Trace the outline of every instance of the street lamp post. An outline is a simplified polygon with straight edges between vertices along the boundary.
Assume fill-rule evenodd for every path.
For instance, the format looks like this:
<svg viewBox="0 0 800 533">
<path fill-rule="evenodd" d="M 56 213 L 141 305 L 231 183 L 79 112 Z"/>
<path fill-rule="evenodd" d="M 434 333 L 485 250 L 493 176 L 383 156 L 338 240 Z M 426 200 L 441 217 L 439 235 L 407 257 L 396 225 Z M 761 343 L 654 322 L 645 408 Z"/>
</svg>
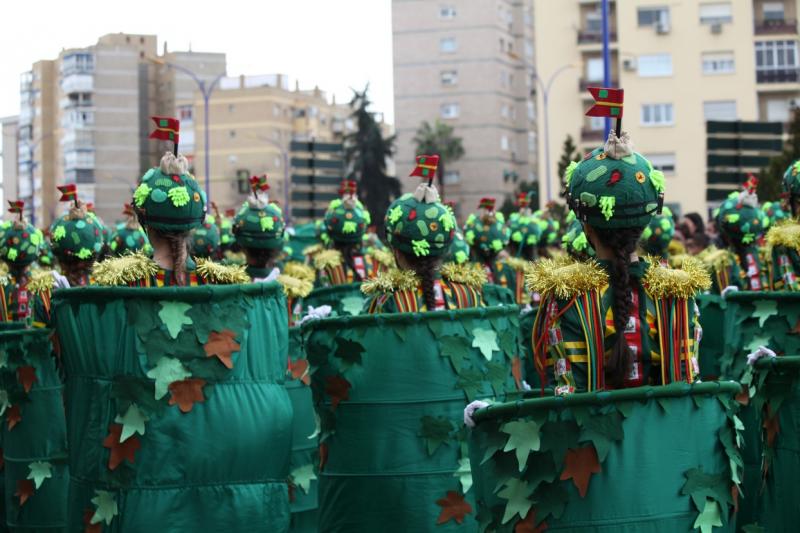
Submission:
<svg viewBox="0 0 800 533">
<path fill-rule="evenodd" d="M 555 71 L 550 77 L 546 84 L 535 72 L 533 76 L 542 91 L 544 114 L 544 131 L 546 178 L 546 194 L 547 202 L 552 201 L 551 182 L 550 145 L 549 132 L 549 110 L 548 106 L 549 98 L 549 93 L 555 80 L 559 75 L 568 70 L 574 68 L 574 65 L 564 65 Z"/>
<path fill-rule="evenodd" d="M 210 206 L 211 197 L 210 194 L 210 183 L 211 175 L 210 171 L 209 136 L 209 101 L 212 93 L 220 80 L 225 74 L 221 73 L 212 80 L 208 85 L 205 80 L 201 79 L 191 70 L 183 66 L 172 63 L 159 59 L 150 58 L 151 61 L 157 64 L 166 66 L 182 72 L 190 77 L 195 83 L 203 98 L 204 108 L 204 155 L 205 177 L 205 189 L 207 200 Z"/>
</svg>

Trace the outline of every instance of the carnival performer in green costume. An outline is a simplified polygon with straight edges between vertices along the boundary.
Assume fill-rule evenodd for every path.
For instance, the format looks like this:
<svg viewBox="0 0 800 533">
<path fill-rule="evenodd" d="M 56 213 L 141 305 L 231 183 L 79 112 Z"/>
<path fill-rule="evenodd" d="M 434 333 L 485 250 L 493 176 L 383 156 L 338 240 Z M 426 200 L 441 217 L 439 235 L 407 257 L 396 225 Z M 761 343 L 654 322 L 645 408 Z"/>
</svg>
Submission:
<svg viewBox="0 0 800 533">
<path fill-rule="evenodd" d="M 586 261 L 596 257 L 596 253 L 589 243 L 583 230 L 582 224 L 571 210 L 566 219 L 566 231 L 562 238 L 562 249 L 572 258 L 577 261 Z"/>
<path fill-rule="evenodd" d="M 138 222 L 133 208 L 132 204 L 126 203 L 123 210 L 123 214 L 127 220 L 118 224 L 115 231 L 112 235 L 109 247 L 112 254 L 119 256 L 140 251 L 147 255 L 153 252 L 146 234 Z"/>
<path fill-rule="evenodd" d="M 558 395 L 581 391 L 589 391 L 693 380 L 697 372 L 697 354 L 695 294 L 711 285 L 707 273 L 698 262 L 685 262 L 681 272 L 643 261 L 635 253 L 643 230 L 663 206 L 665 182 L 663 174 L 641 155 L 633 151 L 628 135 L 617 136 L 612 134 L 605 145 L 588 154 L 581 163 L 572 163 L 566 173 L 569 206 L 575 211 L 598 258 L 597 262 L 576 263 L 546 259 L 535 263 L 528 275 L 529 289 L 542 295 L 542 301 L 534 323 L 532 339 L 535 364 L 543 383 L 553 384 Z"/>
<path fill-rule="evenodd" d="M 202 224 L 191 233 L 191 257 L 215 260 L 221 259 L 222 255 L 220 244 L 221 235 L 219 227 L 215 221 L 214 217 L 207 214 Z"/>
<path fill-rule="evenodd" d="M 798 218 L 800 211 L 800 161 L 796 161 L 785 170 L 782 183 L 786 201 L 791 212 L 791 218 L 779 207 L 765 203 L 763 207 L 770 219 L 770 228 L 766 236 L 766 240 L 768 255 L 771 259 L 770 278 L 772 290 L 781 290 L 796 291 L 800 290 L 800 282 L 798 278 L 800 274 L 800 224 Z"/>
<path fill-rule="evenodd" d="M 472 268 L 462 268 L 453 263 L 442 269 L 442 258 L 449 253 L 456 229 L 456 221 L 451 210 L 440 202 L 438 191 L 429 178 L 428 183 L 421 183 L 414 193 L 405 194 L 391 204 L 385 216 L 387 240 L 399 268 L 379 274 L 376 279 L 366 282 L 361 288 L 370 298 L 364 306 L 369 313 L 389 313 L 431 311 L 483 306 L 481 288 L 486 279 Z M 438 156 L 418 156 L 417 166 L 411 175 L 426 177 L 435 173 Z"/>
<path fill-rule="evenodd" d="M 498 257 L 504 250 L 510 239 L 510 231 L 505 225 L 505 218 L 501 212 L 495 212 L 495 198 L 485 197 L 480 200 L 478 213 L 470 214 L 465 223 L 464 228 L 465 239 L 470 246 L 473 259 L 483 266 L 489 283 L 501 284 L 501 273 L 502 267 Z"/>
<path fill-rule="evenodd" d="M 644 252 L 650 256 L 659 260 L 662 265 L 668 265 L 669 247 L 675 232 L 675 223 L 671 212 L 668 207 L 663 207 L 661 215 L 655 215 L 642 233 L 641 246 Z"/>
<path fill-rule="evenodd" d="M 536 257 L 538 243 L 541 233 L 541 229 L 530 208 L 530 196 L 526 193 L 519 193 L 517 200 L 518 211 L 510 215 L 508 221 L 508 229 L 510 233 L 510 239 L 508 243 L 509 256 L 502 259 L 496 266 L 496 283 L 513 291 L 516 304 L 526 305 L 531 303 L 531 295 L 525 288 L 524 276 L 527 267 Z"/>
<path fill-rule="evenodd" d="M 69 286 L 73 287 L 91 285 L 93 281 L 91 275 L 93 265 L 102 255 L 104 246 L 103 233 L 104 229 L 99 219 L 87 209 L 86 204 L 79 200 L 77 188 L 74 184 L 58 187 L 62 194 L 60 201 L 65 202 L 72 202 L 68 213 L 56 219 L 52 224 L 50 230 L 53 252 L 57 259 L 62 273 L 69 282 Z"/>
</svg>

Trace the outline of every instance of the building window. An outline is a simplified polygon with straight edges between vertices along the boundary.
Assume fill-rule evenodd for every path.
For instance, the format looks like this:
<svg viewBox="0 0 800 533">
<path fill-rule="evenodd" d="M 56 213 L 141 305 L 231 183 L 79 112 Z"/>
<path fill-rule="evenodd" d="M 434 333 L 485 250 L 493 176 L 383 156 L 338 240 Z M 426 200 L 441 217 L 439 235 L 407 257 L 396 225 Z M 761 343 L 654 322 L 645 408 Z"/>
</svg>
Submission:
<svg viewBox="0 0 800 533">
<path fill-rule="evenodd" d="M 534 56 L 534 46 L 533 41 L 529 39 L 525 39 L 524 44 L 524 53 L 527 58 L 533 58 Z"/>
<path fill-rule="evenodd" d="M 440 19 L 445 20 L 452 20 L 456 18 L 456 10 L 455 6 L 448 5 L 444 5 L 440 7 L 439 13 Z"/>
<path fill-rule="evenodd" d="M 673 73 L 671 54 L 657 54 L 655 55 L 643 55 L 638 57 L 637 66 L 638 64 L 638 75 L 641 77 L 660 77 L 671 76 Z"/>
<path fill-rule="evenodd" d="M 178 109 L 179 120 L 184 121 L 193 121 L 193 110 L 192 106 L 180 106 Z"/>
<path fill-rule="evenodd" d="M 675 153 L 663 153 L 661 154 L 649 154 L 645 156 L 648 159 L 655 169 L 659 170 L 666 174 L 674 174 L 675 170 Z"/>
<path fill-rule="evenodd" d="M 233 139 L 236 138 L 236 131 L 234 130 L 230 130 L 229 133 L 229 138 Z"/>
<path fill-rule="evenodd" d="M 586 17 L 585 25 L 585 29 L 586 33 L 597 34 L 602 34 L 602 15 L 599 9 L 598 10 L 587 12 Z"/>
<path fill-rule="evenodd" d="M 702 53 L 702 66 L 703 74 L 707 74 L 711 75 L 716 74 L 727 74 L 735 72 L 735 61 L 733 52 L 717 52 L 713 53 Z"/>
<path fill-rule="evenodd" d="M 785 17 L 784 6 L 784 2 L 766 2 L 762 5 L 762 9 L 763 19 L 766 21 L 784 21 Z"/>
<path fill-rule="evenodd" d="M 501 150 L 506 151 L 510 150 L 509 149 L 509 140 L 507 136 L 506 135 L 502 135 L 500 141 Z"/>
<path fill-rule="evenodd" d="M 457 40 L 453 37 L 448 37 L 440 39 L 440 52 L 445 53 L 455 53 L 457 50 Z"/>
<path fill-rule="evenodd" d="M 735 100 L 727 100 L 725 101 L 712 101 L 704 102 L 703 106 L 704 112 L 704 119 L 707 121 L 733 121 L 737 120 L 737 108 Z"/>
<path fill-rule="evenodd" d="M 720 2 L 716 3 L 708 3 L 700 5 L 700 24 L 713 25 L 733 22 L 732 21 L 732 4 L 729 2 Z"/>
<path fill-rule="evenodd" d="M 762 41 L 756 42 L 756 66 L 757 70 L 778 70 L 797 66 L 797 41 Z"/>
<path fill-rule="evenodd" d="M 530 121 L 534 121 L 536 117 L 535 112 L 535 104 L 532 100 L 528 100 L 527 103 L 527 110 L 528 118 Z"/>
<path fill-rule="evenodd" d="M 440 106 L 440 115 L 442 119 L 453 119 L 458 118 L 460 110 L 459 108 L 459 104 L 455 103 L 447 103 Z"/>
<path fill-rule="evenodd" d="M 605 127 L 605 117 L 596 117 L 592 116 L 594 117 L 589 117 L 589 129 L 592 131 L 603 131 Z"/>
<path fill-rule="evenodd" d="M 453 86 L 457 85 L 458 81 L 458 74 L 456 70 L 447 70 L 445 71 L 441 71 L 440 75 L 441 79 L 441 86 Z"/>
<path fill-rule="evenodd" d="M 659 24 L 665 26 L 669 24 L 669 8 L 665 6 L 649 6 L 647 7 L 640 7 L 637 12 L 639 27 L 651 27 L 659 25 Z"/>
<path fill-rule="evenodd" d="M 460 183 L 460 172 L 456 170 L 449 170 L 444 172 L 443 181 L 445 185 L 454 185 Z"/>
<path fill-rule="evenodd" d="M 604 63 L 602 58 L 589 58 L 586 63 L 586 80 L 590 82 L 595 82 L 604 80 Z"/>
<path fill-rule="evenodd" d="M 641 124 L 644 126 L 670 126 L 674 124 L 673 107 L 672 103 L 658 103 L 656 104 L 643 104 L 641 110 Z"/>
<path fill-rule="evenodd" d="M 510 118 L 510 110 L 508 105 L 506 104 L 502 104 L 501 107 L 501 116 L 504 118 Z"/>
<path fill-rule="evenodd" d="M 790 99 L 776 99 L 766 101 L 766 120 L 770 122 L 779 122 L 786 123 L 790 121 L 791 117 L 791 111 L 794 106 L 794 100 Z"/>
<path fill-rule="evenodd" d="M 535 132 L 529 132 L 528 135 L 528 149 L 530 153 L 531 153 L 535 152 L 536 148 L 536 136 Z"/>
<path fill-rule="evenodd" d="M 273 117 L 280 117 L 281 115 L 281 107 L 277 104 L 273 104 Z"/>
</svg>

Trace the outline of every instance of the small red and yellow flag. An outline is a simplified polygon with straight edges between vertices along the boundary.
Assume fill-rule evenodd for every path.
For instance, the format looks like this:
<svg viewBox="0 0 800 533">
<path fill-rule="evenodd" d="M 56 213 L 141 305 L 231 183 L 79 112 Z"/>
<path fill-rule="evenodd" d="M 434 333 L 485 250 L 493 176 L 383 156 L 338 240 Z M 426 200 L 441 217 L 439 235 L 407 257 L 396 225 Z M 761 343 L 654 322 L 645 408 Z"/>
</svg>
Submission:
<svg viewBox="0 0 800 533">
<path fill-rule="evenodd" d="M 357 194 L 357 182 L 354 180 L 343 180 L 341 183 L 338 191 L 340 196 L 349 195 L 353 195 Z"/>
<path fill-rule="evenodd" d="M 149 138 L 163 140 L 167 140 L 178 144 L 179 138 L 180 122 L 178 119 L 170 117 L 152 116 L 151 119 L 156 123 L 156 128 L 149 136 Z"/>
<path fill-rule="evenodd" d="M 9 208 L 9 212 L 16 214 L 22 214 L 24 207 L 24 201 L 20 200 L 14 200 L 16 201 L 8 200 Z"/>
<path fill-rule="evenodd" d="M 586 112 L 586 116 L 622 118 L 623 114 L 624 89 L 589 87 L 588 89 L 595 101 L 594 105 Z"/>
<path fill-rule="evenodd" d="M 421 155 L 416 157 L 416 166 L 409 176 L 411 177 L 416 176 L 426 179 L 432 180 L 435 177 L 440 157 L 439 155 Z"/>
<path fill-rule="evenodd" d="M 69 185 L 57 186 L 58 190 L 62 193 L 61 197 L 59 201 L 63 202 L 72 201 L 77 201 L 77 186 L 74 184 L 67 184 Z"/>
<path fill-rule="evenodd" d="M 496 202 L 495 198 L 489 197 L 485 197 L 480 199 L 479 205 L 479 209 L 485 209 L 489 211 L 494 211 Z"/>
<path fill-rule="evenodd" d="M 250 181 L 251 188 L 256 195 L 259 191 L 264 192 L 269 191 L 270 187 L 268 183 L 268 178 L 267 174 L 259 176 L 251 176 Z"/>
</svg>

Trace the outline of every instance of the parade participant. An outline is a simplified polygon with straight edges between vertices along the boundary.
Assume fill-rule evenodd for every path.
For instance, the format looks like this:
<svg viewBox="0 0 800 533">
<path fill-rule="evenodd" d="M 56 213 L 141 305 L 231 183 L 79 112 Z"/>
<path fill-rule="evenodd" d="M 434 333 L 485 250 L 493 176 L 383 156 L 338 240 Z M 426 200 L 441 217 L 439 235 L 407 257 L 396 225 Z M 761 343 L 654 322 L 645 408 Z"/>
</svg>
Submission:
<svg viewBox="0 0 800 533">
<path fill-rule="evenodd" d="M 109 247 L 112 254 L 118 256 L 141 251 L 148 256 L 152 251 L 148 238 L 144 231 L 138 223 L 132 204 L 126 203 L 123 210 L 123 214 L 126 220 L 118 224 L 115 231 L 112 235 Z"/>
<path fill-rule="evenodd" d="M 765 203 L 763 209 L 770 218 L 770 228 L 766 236 L 767 249 L 769 253 L 771 269 L 770 278 L 773 290 L 800 291 L 800 283 L 797 278 L 800 274 L 800 223 L 796 220 L 800 212 L 800 203 L 798 199 L 800 195 L 800 161 L 796 161 L 786 169 L 782 182 L 784 197 L 791 213 L 791 217 L 776 204 Z"/>
<path fill-rule="evenodd" d="M 29 286 L 31 279 L 31 265 L 39 258 L 44 239 L 42 232 L 26 221 L 23 216 L 24 201 L 9 201 L 9 212 L 18 216 L 17 220 L 0 222 L 0 259 L 7 267 L 8 273 L 4 276 L 5 280 L 0 284 L 0 322 L 27 322 L 32 317 L 35 298 Z"/>
<path fill-rule="evenodd" d="M 550 257 L 552 252 L 558 245 L 559 241 L 560 223 L 552 217 L 551 213 L 541 210 L 537 210 L 533 215 L 539 226 L 540 232 L 538 243 L 538 257 Z"/>
<path fill-rule="evenodd" d="M 662 265 L 668 265 L 669 247 L 675 233 L 675 222 L 671 212 L 668 207 L 662 207 L 662 214 L 654 216 L 642 232 L 641 247 L 646 254 L 660 261 Z"/>
<path fill-rule="evenodd" d="M 637 256 L 636 249 L 643 230 L 663 206 L 665 179 L 642 155 L 634 152 L 629 136 L 611 133 L 605 146 L 595 150 L 567 170 L 568 203 L 582 223 L 588 239 L 597 254 L 598 261 L 566 264 L 547 259 L 536 262 L 528 274 L 529 289 L 541 293 L 542 299 L 533 328 L 532 340 L 535 363 L 543 384 L 555 385 L 556 394 L 666 383 L 683 380 L 692 381 L 696 372 L 697 343 L 693 297 L 697 291 L 709 285 L 708 275 L 700 264 L 689 260 L 680 272 L 648 263 Z"/>
<path fill-rule="evenodd" d="M 525 288 L 524 278 L 526 269 L 530 262 L 534 260 L 541 231 L 538 222 L 534 219 L 530 206 L 530 199 L 527 193 L 519 193 L 516 204 L 519 210 L 508 217 L 508 230 L 510 234 L 508 245 L 509 256 L 496 263 L 495 272 L 495 283 L 512 291 L 516 303 L 520 305 L 528 305 L 531 301 L 531 295 Z"/>
<path fill-rule="evenodd" d="M 277 261 L 282 251 L 284 241 L 285 223 L 281 211 L 277 205 L 270 203 L 268 194 L 269 188 L 267 175 L 250 177 L 250 182 L 252 193 L 236 214 L 233 223 L 233 233 L 238 245 L 244 252 L 247 264 L 246 271 L 250 278 L 256 281 L 275 280 L 280 272 L 277 266 Z"/>
<path fill-rule="evenodd" d="M 385 216 L 387 240 L 399 268 L 379 275 L 376 279 L 366 282 L 361 288 L 370 298 L 365 306 L 369 313 L 389 313 L 429 311 L 483 306 L 481 288 L 486 279 L 479 272 L 442 267 L 442 259 L 449 251 L 455 234 L 456 222 L 451 210 L 441 203 L 437 189 L 432 183 L 438 161 L 438 156 L 417 156 L 417 165 L 411 175 L 421 177 L 427 180 L 418 186 L 413 194 L 405 194 L 391 204 Z"/>
<path fill-rule="evenodd" d="M 479 213 L 470 214 L 465 223 L 464 228 L 465 239 L 470 246 L 473 260 L 481 264 L 486 273 L 489 283 L 499 283 L 498 270 L 498 257 L 510 240 L 510 231 L 505 225 L 505 220 L 503 214 L 495 211 L 495 198 L 486 197 L 481 199 L 479 205 Z"/>
<path fill-rule="evenodd" d="M 216 260 L 221 258 L 220 237 L 220 230 L 213 216 L 207 214 L 202 224 L 191 233 L 191 256 L 195 258 L 199 258 Z"/>
<path fill-rule="evenodd" d="M 356 182 L 351 180 L 344 180 L 339 191 L 341 197 L 332 201 L 329 205 L 324 221 L 325 234 L 329 238 L 331 248 L 314 254 L 314 265 L 318 273 L 318 286 L 333 286 L 361 282 L 374 276 L 371 263 L 362 250 L 362 238 L 370 221 L 369 213 L 356 196 L 357 191 Z"/>
<path fill-rule="evenodd" d="M 739 193 L 732 193 L 720 206 L 715 216 L 717 227 L 729 254 L 727 272 L 715 272 L 721 283 L 727 283 L 742 290 L 760 291 L 769 289 L 768 272 L 760 257 L 757 244 L 762 235 L 767 224 L 767 219 L 758 204 L 758 199 L 756 195 L 757 179 L 751 175 Z M 720 286 L 718 290 L 723 291 L 726 286 Z M 716 263 L 724 268 L 725 263 Z"/>
<path fill-rule="evenodd" d="M 594 258 L 596 254 L 585 235 L 582 225 L 571 210 L 567 218 L 567 229 L 565 233 L 562 237 L 562 249 L 567 252 L 570 258 L 582 262 Z"/>
<path fill-rule="evenodd" d="M 52 247 L 62 273 L 67 279 L 72 287 L 92 284 L 91 276 L 92 266 L 101 256 L 104 248 L 103 233 L 103 228 L 98 218 L 89 212 L 86 205 L 78 198 L 76 185 L 72 184 L 58 187 L 62 194 L 60 201 L 65 202 L 72 202 L 68 212 L 54 221 L 50 229 Z"/>
</svg>

